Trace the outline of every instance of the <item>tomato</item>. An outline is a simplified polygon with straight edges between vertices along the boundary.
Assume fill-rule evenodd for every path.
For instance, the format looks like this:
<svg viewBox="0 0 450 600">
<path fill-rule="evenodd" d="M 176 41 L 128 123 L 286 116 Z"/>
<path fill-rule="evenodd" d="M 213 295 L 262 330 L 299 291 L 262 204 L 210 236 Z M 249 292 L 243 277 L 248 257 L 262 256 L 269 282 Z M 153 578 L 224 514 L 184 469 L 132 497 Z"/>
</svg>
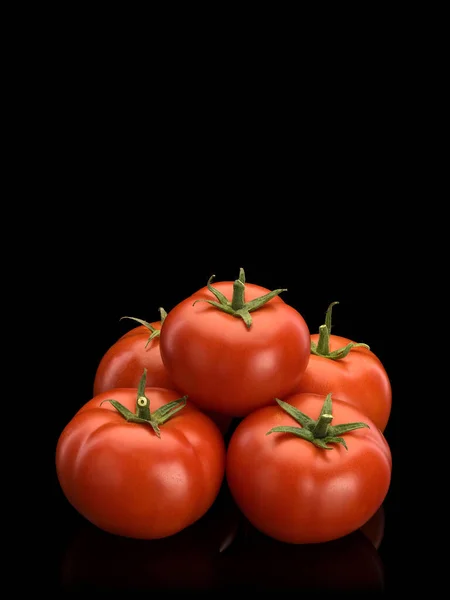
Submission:
<svg viewBox="0 0 450 600">
<path fill-rule="evenodd" d="M 300 392 L 311 392 L 319 394 L 326 394 L 330 390 L 341 400 L 351 403 L 358 408 L 374 422 L 381 431 L 385 430 L 391 412 L 392 394 L 390 380 L 382 363 L 366 344 L 358 344 L 349 339 L 331 334 L 331 312 L 335 302 L 329 306 L 326 315 L 326 323 L 320 327 L 320 334 L 311 334 L 311 347 L 312 351 L 308 365 L 295 391 Z"/>
<path fill-rule="evenodd" d="M 128 537 L 152 539 L 172 535 L 198 520 L 210 507 L 218 494 L 224 475 L 225 447 L 222 435 L 211 419 L 174 391 L 161 388 L 145 387 L 145 371 L 138 389 L 120 388 L 98 394 L 82 407 L 64 429 L 57 443 L 56 466 L 59 482 L 67 499 L 80 514 L 101 529 L 111 533 Z"/>
<path fill-rule="evenodd" d="M 161 328 L 160 349 L 163 362 L 176 388 L 193 399 L 202 409 L 211 410 L 234 417 L 241 417 L 262 406 L 269 404 L 275 396 L 286 396 L 299 382 L 309 359 L 310 337 L 308 328 L 301 314 L 277 296 L 284 290 L 269 291 L 265 288 L 252 284 L 246 284 L 242 268 L 239 279 L 234 282 L 219 282 L 213 287 L 210 279 L 207 286 L 181 302 L 170 311 Z"/>
<path fill-rule="evenodd" d="M 93 393 L 95 395 L 114 388 L 137 388 L 144 368 L 147 370 L 147 387 L 161 387 L 169 389 L 176 389 L 168 374 L 161 359 L 159 339 L 161 324 L 167 314 L 161 308 L 161 320 L 150 323 L 136 319 L 141 325 L 132 329 L 119 338 L 107 351 L 101 359 L 95 375 Z"/>
<path fill-rule="evenodd" d="M 139 319 L 133 319 L 143 324 L 122 335 L 107 351 L 103 356 L 99 364 L 95 375 L 93 391 L 94 396 L 114 388 L 137 387 L 144 368 L 147 370 L 147 387 L 160 387 L 177 391 L 176 387 L 169 375 L 162 361 L 160 350 L 160 330 L 167 313 L 160 307 L 161 320 L 150 323 Z M 210 418 L 216 423 L 223 434 L 227 431 L 232 418 L 212 411 L 205 411 Z M 190 401 L 195 403 L 194 399 L 190 397 Z"/>
<path fill-rule="evenodd" d="M 274 405 L 262 408 L 244 418 L 234 432 L 228 445 L 226 473 L 229 486 L 238 506 L 254 526 L 271 537 L 289 543 L 310 543 L 325 542 L 345 536 L 364 525 L 377 511 L 386 497 L 390 484 L 392 462 L 390 450 L 386 440 L 374 423 L 355 407 L 346 402 L 315 394 L 305 393 L 291 395 L 286 402 L 279 400 Z"/>
</svg>

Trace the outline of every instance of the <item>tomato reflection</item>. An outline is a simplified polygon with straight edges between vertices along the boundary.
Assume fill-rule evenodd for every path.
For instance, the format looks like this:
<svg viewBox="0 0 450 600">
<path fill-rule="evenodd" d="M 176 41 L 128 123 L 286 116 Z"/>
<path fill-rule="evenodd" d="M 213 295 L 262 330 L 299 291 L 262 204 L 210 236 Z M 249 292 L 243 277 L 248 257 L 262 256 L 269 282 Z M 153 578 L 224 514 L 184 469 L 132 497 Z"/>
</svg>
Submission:
<svg viewBox="0 0 450 600">
<path fill-rule="evenodd" d="M 84 521 L 69 544 L 63 557 L 60 572 L 60 585 L 65 591 L 82 593 L 91 590 L 101 591 L 124 590 L 172 591 L 217 589 L 221 582 L 219 562 L 222 553 L 233 541 L 238 529 L 239 512 L 231 500 L 228 490 L 223 489 L 212 508 L 196 523 L 175 535 L 160 540 L 137 540 L 111 535 Z"/>
<path fill-rule="evenodd" d="M 375 546 L 382 541 L 384 525 L 384 511 L 382 507 L 363 528 L 337 540 L 319 544 L 296 545 L 279 542 L 261 533 L 248 523 L 244 525 L 233 543 L 223 557 L 221 567 L 226 576 L 223 580 L 223 588 L 234 591 L 241 587 L 253 589 L 257 591 L 287 591 L 308 592 L 335 591 L 380 592 L 384 590 L 384 571 L 382 562 Z"/>
<path fill-rule="evenodd" d="M 368 539 L 369 539 L 376 549 L 379 549 L 384 535 L 385 525 L 385 513 L 383 505 L 382 505 L 369 521 L 363 526 L 360 529 Z"/>
<path fill-rule="evenodd" d="M 384 527 L 384 511 L 382 507 L 364 527 L 350 535 L 332 542 L 310 545 L 294 545 L 278 542 L 257 531 L 238 511 L 225 485 L 215 504 L 200 521 L 178 534 L 165 539 L 148 541 L 128 539 L 108 534 L 85 522 L 66 548 L 61 567 L 61 586 L 66 591 L 76 592 L 121 590 L 125 591 L 144 590 L 163 592 L 225 590 L 249 589 L 275 591 L 285 590 L 310 591 L 332 590 L 367 591 L 382 591 L 384 582 L 383 565 L 377 551 L 383 537 Z"/>
</svg>

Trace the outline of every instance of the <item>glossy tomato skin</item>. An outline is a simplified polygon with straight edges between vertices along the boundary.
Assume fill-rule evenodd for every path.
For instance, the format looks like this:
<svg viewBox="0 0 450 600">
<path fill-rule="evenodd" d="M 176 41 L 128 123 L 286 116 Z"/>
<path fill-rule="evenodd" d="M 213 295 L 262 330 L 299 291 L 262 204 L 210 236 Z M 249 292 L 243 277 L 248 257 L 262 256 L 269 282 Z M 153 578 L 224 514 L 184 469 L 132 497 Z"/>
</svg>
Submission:
<svg viewBox="0 0 450 600">
<path fill-rule="evenodd" d="M 362 527 L 377 511 L 386 497 L 390 483 L 392 464 L 390 449 L 383 435 L 371 420 L 350 404 L 333 398 L 333 425 L 363 421 L 371 427 L 352 431 L 342 436 L 347 444 L 348 450 L 339 444 L 333 444 L 333 450 L 324 450 L 290 433 L 265 434 L 275 426 L 299 426 L 294 420 L 276 404 L 254 412 L 242 420 L 234 432 L 228 447 L 226 471 L 227 479 L 233 497 L 243 513 L 256 528 L 277 540 L 289 543 L 318 543 L 340 538 Z M 286 401 L 314 419 L 318 419 L 325 397 L 321 395 L 303 393 L 290 396 Z"/>
<path fill-rule="evenodd" d="M 161 359 L 159 337 L 156 337 L 146 345 L 151 333 L 146 326 L 137 326 L 119 338 L 107 351 L 103 356 L 99 364 L 95 375 L 93 393 L 95 395 L 114 388 L 137 388 L 144 369 L 147 368 L 147 387 L 161 387 L 169 389 L 176 389 L 168 374 Z M 158 321 L 150 324 L 159 331 L 162 324 Z"/>
<path fill-rule="evenodd" d="M 301 314 L 277 296 L 251 314 L 253 322 L 249 330 L 242 319 L 223 312 L 205 302 L 193 303 L 199 299 L 215 300 L 214 296 L 206 287 L 175 306 L 167 316 L 161 329 L 160 346 L 162 359 L 176 388 L 193 398 L 202 409 L 211 410 L 234 417 L 241 417 L 262 406 L 269 404 L 275 396 L 285 397 L 298 384 L 309 360 L 310 346 L 310 336 L 308 328 Z M 246 283 L 246 302 L 270 292 L 266 288 Z M 213 286 L 231 299 L 233 288 L 233 282 L 219 282 Z"/>
<path fill-rule="evenodd" d="M 217 427 L 205 414 L 189 403 L 173 417 L 161 426 L 161 438 L 157 437 L 150 425 L 127 422 L 109 402 L 100 403 L 107 399 L 115 399 L 134 413 L 137 389 L 114 389 L 97 395 L 82 407 L 64 429 L 58 441 L 56 452 L 56 466 L 59 482 L 67 499 L 79 513 L 99 528 L 113 534 L 134 538 L 155 539 L 172 535 L 198 520 L 214 502 L 223 480 L 225 460 L 225 448 L 223 438 Z M 175 391 L 160 388 L 145 388 L 152 412 L 179 397 Z"/>
<path fill-rule="evenodd" d="M 372 351 L 362 347 L 354 347 L 344 359 L 333 360 L 311 354 L 308 365 L 295 391 L 300 392 L 310 392 L 324 395 L 332 391 L 335 396 L 342 400 L 350 403 L 357 407 L 374 422 L 381 431 L 385 430 L 391 412 L 392 394 L 390 380 L 382 363 Z M 346 346 L 351 340 L 340 336 L 330 335 L 330 352 Z M 319 334 L 313 334 L 310 339 L 317 343 L 319 338 Z"/>
</svg>

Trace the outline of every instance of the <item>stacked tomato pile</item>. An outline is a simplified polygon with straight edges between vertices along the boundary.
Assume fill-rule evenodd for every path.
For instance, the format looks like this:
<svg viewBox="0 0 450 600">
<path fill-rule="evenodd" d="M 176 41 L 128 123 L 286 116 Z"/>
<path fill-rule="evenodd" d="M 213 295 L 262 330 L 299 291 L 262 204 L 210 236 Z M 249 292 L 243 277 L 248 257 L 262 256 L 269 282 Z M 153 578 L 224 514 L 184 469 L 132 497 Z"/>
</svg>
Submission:
<svg viewBox="0 0 450 600">
<path fill-rule="evenodd" d="M 258 530 L 277 540 L 296 544 L 325 542 L 340 538 L 362 527 L 378 511 L 389 489 L 392 465 L 390 449 L 383 434 L 391 411 L 391 385 L 382 363 L 366 345 L 331 334 L 332 303 L 326 311 L 325 324 L 312 336 L 301 314 L 281 298 L 282 289 L 272 291 L 246 282 L 242 268 L 237 281 L 212 283 L 182 301 L 167 314 L 161 309 L 161 321 L 150 323 L 136 319 L 140 324 L 119 339 L 104 355 L 95 374 L 93 398 L 80 408 L 61 433 L 56 450 L 56 468 L 61 488 L 72 506 L 100 529 L 129 538 L 157 539 L 171 536 L 199 520 L 213 504 L 225 479 L 238 508 Z"/>
</svg>

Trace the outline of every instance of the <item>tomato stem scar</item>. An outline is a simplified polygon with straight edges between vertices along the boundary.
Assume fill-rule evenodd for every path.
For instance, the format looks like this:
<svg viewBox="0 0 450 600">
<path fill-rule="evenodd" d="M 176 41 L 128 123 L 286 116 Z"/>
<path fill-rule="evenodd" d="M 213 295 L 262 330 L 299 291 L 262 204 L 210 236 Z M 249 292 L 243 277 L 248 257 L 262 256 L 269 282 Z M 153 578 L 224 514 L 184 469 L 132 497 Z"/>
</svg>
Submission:
<svg viewBox="0 0 450 600">
<path fill-rule="evenodd" d="M 281 400 L 275 399 L 279 406 L 295 420 L 302 427 L 282 426 L 277 426 L 268 431 L 266 435 L 276 432 L 285 433 L 290 433 L 311 443 L 321 449 L 330 450 L 334 447 L 327 445 L 331 443 L 338 443 L 342 445 L 348 450 L 346 442 L 341 436 L 354 430 L 362 428 L 370 428 L 367 424 L 360 422 L 350 423 L 333 426 L 331 423 L 333 419 L 332 410 L 332 402 L 331 393 L 326 396 L 319 417 L 315 420 L 306 415 L 292 405 Z"/>
<path fill-rule="evenodd" d="M 364 343 L 357 343 L 351 342 L 344 347 L 330 352 L 330 347 L 329 343 L 330 339 L 332 323 L 332 308 L 340 302 L 332 302 L 327 309 L 325 319 L 325 323 L 319 327 L 319 339 L 317 344 L 311 340 L 311 354 L 312 354 L 333 360 L 339 360 L 345 358 L 353 348 L 362 347 L 370 350 L 369 346 Z"/>
<path fill-rule="evenodd" d="M 245 273 L 243 268 L 240 267 L 239 278 L 234 281 L 233 286 L 233 292 L 231 301 L 228 300 L 225 295 L 211 285 L 215 275 L 211 276 L 207 283 L 208 290 L 216 297 L 217 301 L 202 299 L 195 300 L 194 305 L 198 302 L 206 302 L 218 309 L 231 315 L 242 319 L 249 330 L 252 324 L 252 318 L 250 313 L 258 309 L 275 297 L 288 289 L 278 289 L 270 292 L 249 302 L 245 302 Z"/>
</svg>

